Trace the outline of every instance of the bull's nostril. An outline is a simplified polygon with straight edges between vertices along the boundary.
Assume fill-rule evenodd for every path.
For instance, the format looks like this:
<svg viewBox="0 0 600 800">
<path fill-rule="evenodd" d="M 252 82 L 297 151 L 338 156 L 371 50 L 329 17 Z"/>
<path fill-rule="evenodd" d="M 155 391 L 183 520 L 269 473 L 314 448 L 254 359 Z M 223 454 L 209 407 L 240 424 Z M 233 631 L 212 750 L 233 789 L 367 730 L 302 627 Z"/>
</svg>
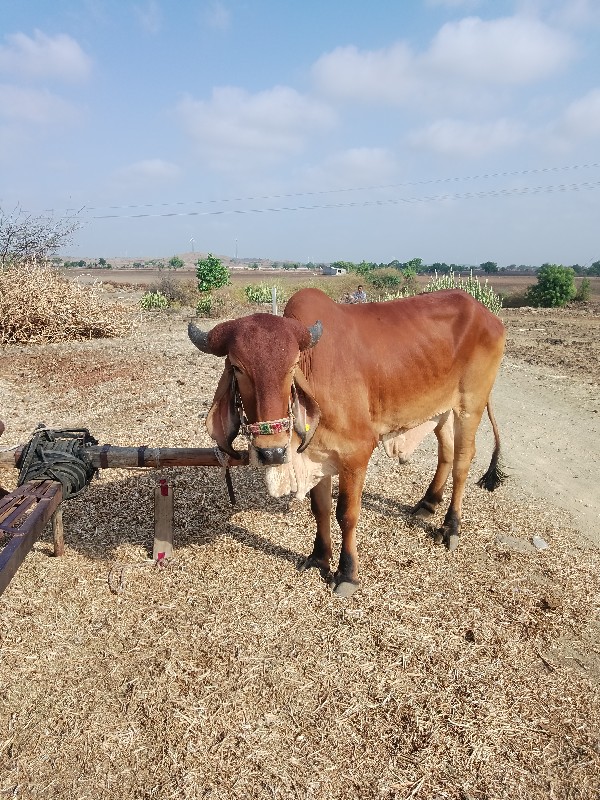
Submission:
<svg viewBox="0 0 600 800">
<path fill-rule="evenodd" d="M 266 465 L 276 465 L 285 463 L 287 447 L 265 448 L 258 448 L 257 446 L 256 450 L 259 460 Z"/>
</svg>

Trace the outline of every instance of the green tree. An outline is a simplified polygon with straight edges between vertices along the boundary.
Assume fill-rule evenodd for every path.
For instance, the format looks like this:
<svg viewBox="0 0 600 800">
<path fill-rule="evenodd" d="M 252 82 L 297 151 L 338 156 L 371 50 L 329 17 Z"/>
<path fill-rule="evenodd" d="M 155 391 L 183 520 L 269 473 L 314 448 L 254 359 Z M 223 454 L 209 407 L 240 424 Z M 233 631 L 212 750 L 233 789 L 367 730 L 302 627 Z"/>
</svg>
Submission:
<svg viewBox="0 0 600 800">
<path fill-rule="evenodd" d="M 197 260 L 196 265 L 196 274 L 198 281 L 198 289 L 202 292 L 208 292 L 230 284 L 229 270 L 226 266 L 222 264 L 221 260 L 209 253 L 206 258 Z"/>
<path fill-rule="evenodd" d="M 498 266 L 496 262 L 487 261 L 480 264 L 480 269 L 486 273 L 489 274 L 498 272 Z"/>
<path fill-rule="evenodd" d="M 403 270 L 412 270 L 416 276 L 417 272 L 423 271 L 423 262 L 422 258 L 413 258 L 403 264 Z"/>
<path fill-rule="evenodd" d="M 361 276 L 367 276 L 372 270 L 377 269 L 377 264 L 371 262 L 367 262 L 363 260 L 360 264 L 357 265 L 356 270 Z"/>
<path fill-rule="evenodd" d="M 594 261 L 590 266 L 587 271 L 587 274 L 591 276 L 600 276 L 600 261 Z"/>
<path fill-rule="evenodd" d="M 179 256 L 175 255 L 168 260 L 168 267 L 171 269 L 179 269 L 184 267 L 184 262 Z"/>
<path fill-rule="evenodd" d="M 576 290 L 574 282 L 574 273 L 572 269 L 561 265 L 545 263 L 539 270 L 537 274 L 537 284 L 528 288 L 526 295 L 526 301 L 535 307 L 562 307 L 576 296 Z"/>
</svg>

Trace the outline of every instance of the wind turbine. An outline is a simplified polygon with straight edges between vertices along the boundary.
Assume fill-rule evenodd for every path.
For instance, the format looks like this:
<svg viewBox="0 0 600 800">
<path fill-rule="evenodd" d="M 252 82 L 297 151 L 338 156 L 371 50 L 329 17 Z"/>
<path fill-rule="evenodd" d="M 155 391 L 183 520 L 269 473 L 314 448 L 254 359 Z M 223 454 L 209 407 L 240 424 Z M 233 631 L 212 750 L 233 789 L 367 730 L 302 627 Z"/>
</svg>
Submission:
<svg viewBox="0 0 600 800">
<path fill-rule="evenodd" d="M 193 236 L 192 238 L 191 236 L 190 241 L 192 248 L 192 253 L 194 253 L 194 243 L 195 241 Z"/>
</svg>

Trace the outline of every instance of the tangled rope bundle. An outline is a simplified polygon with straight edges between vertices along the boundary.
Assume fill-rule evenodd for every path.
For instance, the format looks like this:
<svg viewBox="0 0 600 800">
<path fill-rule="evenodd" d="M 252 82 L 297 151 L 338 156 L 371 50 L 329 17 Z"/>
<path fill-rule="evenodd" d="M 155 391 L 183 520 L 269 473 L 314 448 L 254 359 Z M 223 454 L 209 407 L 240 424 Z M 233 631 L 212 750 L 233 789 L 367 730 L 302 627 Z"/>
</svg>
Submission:
<svg viewBox="0 0 600 800">
<path fill-rule="evenodd" d="M 39 426 L 20 458 L 20 470 L 18 480 L 19 486 L 29 481 L 38 480 L 51 480 L 61 482 L 63 491 L 63 499 L 69 499 L 80 493 L 90 482 L 97 470 L 85 457 L 85 448 L 92 444 L 98 444 L 97 440 L 91 435 L 88 429 L 54 430 Z"/>
</svg>

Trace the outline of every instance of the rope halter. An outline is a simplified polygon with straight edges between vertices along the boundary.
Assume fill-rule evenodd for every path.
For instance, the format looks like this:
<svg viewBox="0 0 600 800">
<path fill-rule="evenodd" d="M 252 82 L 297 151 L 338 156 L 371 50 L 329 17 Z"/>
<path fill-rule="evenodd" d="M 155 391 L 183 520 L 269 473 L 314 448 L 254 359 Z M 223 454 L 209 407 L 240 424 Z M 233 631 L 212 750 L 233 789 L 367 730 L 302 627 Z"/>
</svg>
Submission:
<svg viewBox="0 0 600 800">
<path fill-rule="evenodd" d="M 245 411 L 240 393 L 234 376 L 233 380 L 234 386 L 235 404 L 239 414 L 241 423 L 240 427 L 241 433 L 250 440 L 256 436 L 279 434 L 283 432 L 289 432 L 289 436 L 290 442 L 293 429 L 294 415 L 293 417 L 291 394 L 288 403 L 288 416 L 284 418 L 268 421 L 249 422 Z M 292 393 L 295 393 L 295 387 L 292 383 Z"/>
</svg>

